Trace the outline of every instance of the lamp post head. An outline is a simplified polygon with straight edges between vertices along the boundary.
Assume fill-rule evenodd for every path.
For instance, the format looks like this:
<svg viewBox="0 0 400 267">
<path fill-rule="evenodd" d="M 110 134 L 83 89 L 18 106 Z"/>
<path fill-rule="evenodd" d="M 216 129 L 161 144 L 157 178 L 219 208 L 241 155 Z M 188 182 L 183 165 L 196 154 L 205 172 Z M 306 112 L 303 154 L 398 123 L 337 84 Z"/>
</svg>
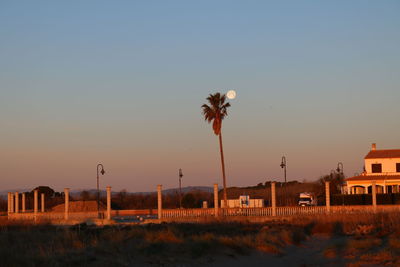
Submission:
<svg viewBox="0 0 400 267">
<path fill-rule="evenodd" d="M 281 165 L 280 163 L 281 168 L 287 167 L 286 166 L 286 159 L 284 155 L 282 158 Z"/>
<path fill-rule="evenodd" d="M 183 176 L 182 169 L 179 169 L 179 177 L 182 178 Z"/>
<path fill-rule="evenodd" d="M 102 168 L 100 172 L 103 176 L 105 173 L 105 171 L 103 167 Z"/>
</svg>

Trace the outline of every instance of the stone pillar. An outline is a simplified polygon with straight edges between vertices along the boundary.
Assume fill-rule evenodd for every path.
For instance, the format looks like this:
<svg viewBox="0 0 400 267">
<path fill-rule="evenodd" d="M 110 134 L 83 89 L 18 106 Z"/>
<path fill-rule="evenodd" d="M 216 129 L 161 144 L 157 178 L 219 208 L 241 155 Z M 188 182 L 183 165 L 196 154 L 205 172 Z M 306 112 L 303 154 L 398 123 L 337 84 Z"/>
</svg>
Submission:
<svg viewBox="0 0 400 267">
<path fill-rule="evenodd" d="M 157 188 L 158 204 L 158 219 L 161 219 L 162 217 L 162 185 L 158 185 Z"/>
<path fill-rule="evenodd" d="M 218 203 L 219 205 L 218 201 L 219 203 L 218 194 L 218 184 L 214 184 L 214 213 L 215 217 L 218 217 L 219 210 L 219 206 Z"/>
<path fill-rule="evenodd" d="M 373 181 L 372 184 L 372 203 L 374 211 L 376 211 L 377 207 L 376 192 L 376 181 Z"/>
<path fill-rule="evenodd" d="M 271 200 L 272 212 L 272 216 L 276 216 L 276 184 L 275 182 L 271 182 Z"/>
<path fill-rule="evenodd" d="M 330 182 L 328 181 L 326 181 L 325 184 L 326 201 L 326 209 L 329 214 L 330 211 Z"/>
<path fill-rule="evenodd" d="M 8 213 L 11 213 L 11 194 L 12 193 L 8 192 Z"/>
<path fill-rule="evenodd" d="M 25 193 L 22 193 L 22 211 L 23 213 L 26 212 L 26 197 Z"/>
<path fill-rule="evenodd" d="M 41 212 L 44 213 L 45 211 L 45 194 L 43 193 L 41 193 Z"/>
<path fill-rule="evenodd" d="M 67 220 L 68 220 L 69 216 L 69 188 L 65 188 L 64 190 L 65 204 L 65 208 L 64 219 Z"/>
<path fill-rule="evenodd" d="M 111 218 L 111 186 L 107 186 L 106 191 L 107 189 L 107 220 L 110 220 Z"/>
<path fill-rule="evenodd" d="M 38 190 L 34 190 L 34 213 L 36 217 L 38 210 Z"/>
<path fill-rule="evenodd" d="M 17 192 L 15 192 L 15 213 L 19 213 L 19 193 Z"/>
<path fill-rule="evenodd" d="M 14 194 L 12 193 L 10 193 L 10 208 L 12 213 L 14 213 L 15 209 L 14 208 Z"/>
</svg>

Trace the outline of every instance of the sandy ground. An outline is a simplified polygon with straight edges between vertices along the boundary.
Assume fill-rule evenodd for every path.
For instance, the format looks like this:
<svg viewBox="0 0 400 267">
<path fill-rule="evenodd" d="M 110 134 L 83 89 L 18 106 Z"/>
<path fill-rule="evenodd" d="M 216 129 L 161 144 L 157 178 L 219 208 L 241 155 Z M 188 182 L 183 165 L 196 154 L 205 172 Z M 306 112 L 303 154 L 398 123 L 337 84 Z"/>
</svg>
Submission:
<svg viewBox="0 0 400 267">
<path fill-rule="evenodd" d="M 338 241 L 344 237 L 334 238 L 330 238 L 321 236 L 319 237 L 315 237 L 305 242 L 300 246 L 291 246 L 286 249 L 284 255 L 274 255 L 258 252 L 248 256 L 241 256 L 237 257 L 231 256 L 217 258 L 214 262 L 208 262 L 208 266 L 262 266 L 345 266 L 346 264 L 345 260 L 341 257 L 335 258 L 328 258 L 324 256 L 324 250 L 333 243 Z"/>
<path fill-rule="evenodd" d="M 277 255 L 259 252 L 254 252 L 248 255 L 236 255 L 230 251 L 228 251 L 223 255 L 211 255 L 196 259 L 179 259 L 179 257 L 171 258 L 167 261 L 155 263 L 156 262 L 151 263 L 145 260 L 134 264 L 133 266 L 188 266 L 231 267 L 276 266 L 346 266 L 349 261 L 341 257 L 328 258 L 324 256 L 325 249 L 337 242 L 343 242 L 344 237 L 338 237 L 318 236 L 310 239 L 304 242 L 299 246 L 290 246 L 284 251 L 283 255 Z"/>
</svg>

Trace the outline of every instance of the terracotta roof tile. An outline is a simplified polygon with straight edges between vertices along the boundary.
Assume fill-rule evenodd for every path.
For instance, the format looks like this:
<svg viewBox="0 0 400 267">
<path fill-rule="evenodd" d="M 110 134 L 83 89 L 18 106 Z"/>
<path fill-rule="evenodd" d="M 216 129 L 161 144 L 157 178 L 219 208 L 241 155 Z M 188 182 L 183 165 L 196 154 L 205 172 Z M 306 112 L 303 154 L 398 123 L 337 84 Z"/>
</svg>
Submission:
<svg viewBox="0 0 400 267">
<path fill-rule="evenodd" d="M 365 157 L 365 159 L 385 158 L 400 158 L 400 149 L 388 149 L 386 150 L 371 150 Z"/>
</svg>

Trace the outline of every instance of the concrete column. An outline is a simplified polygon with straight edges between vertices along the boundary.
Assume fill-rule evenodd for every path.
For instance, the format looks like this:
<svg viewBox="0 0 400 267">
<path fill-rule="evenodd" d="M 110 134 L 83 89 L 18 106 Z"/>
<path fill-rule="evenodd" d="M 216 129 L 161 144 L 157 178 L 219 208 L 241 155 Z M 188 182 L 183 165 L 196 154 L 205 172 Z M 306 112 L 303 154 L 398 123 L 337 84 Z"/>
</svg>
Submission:
<svg viewBox="0 0 400 267">
<path fill-rule="evenodd" d="M 34 190 L 34 211 L 35 217 L 38 211 L 38 190 Z"/>
<path fill-rule="evenodd" d="M 158 204 L 158 219 L 161 219 L 162 217 L 162 185 L 158 185 L 157 188 Z"/>
<path fill-rule="evenodd" d="M 69 216 L 69 188 L 65 188 L 64 190 L 65 204 L 65 210 L 64 219 L 67 220 L 68 220 Z"/>
<path fill-rule="evenodd" d="M 41 212 L 44 213 L 45 211 L 45 194 L 43 193 L 41 193 Z"/>
<path fill-rule="evenodd" d="M 11 194 L 12 193 L 8 192 L 8 213 L 11 213 Z"/>
<path fill-rule="evenodd" d="M 22 193 L 22 212 L 26 212 L 26 197 L 25 193 Z"/>
<path fill-rule="evenodd" d="M 107 220 L 110 220 L 111 218 L 111 186 L 107 186 L 106 191 L 107 189 Z"/>
<path fill-rule="evenodd" d="M 17 192 L 15 192 L 15 213 L 19 213 L 19 193 Z"/>
<path fill-rule="evenodd" d="M 276 216 L 276 184 L 275 182 L 271 182 L 271 200 L 272 212 L 272 216 Z"/>
<path fill-rule="evenodd" d="M 347 192 L 350 196 L 351 192 L 351 187 L 349 185 L 347 188 Z"/>
<path fill-rule="evenodd" d="M 218 217 L 219 210 L 219 206 L 218 191 L 218 184 L 214 184 L 214 216 L 217 217 Z"/>
<path fill-rule="evenodd" d="M 16 212 L 15 211 L 14 206 L 14 194 L 12 193 L 10 193 L 10 208 L 12 213 Z"/>
<path fill-rule="evenodd" d="M 376 181 L 373 181 L 372 184 L 372 203 L 374 210 L 375 212 L 377 208 L 376 192 Z"/>
<path fill-rule="evenodd" d="M 326 199 L 326 207 L 328 214 L 330 211 L 330 182 L 328 181 L 325 182 Z"/>
<path fill-rule="evenodd" d="M 203 209 L 207 209 L 208 208 L 208 204 L 207 201 L 203 201 L 202 205 Z"/>
</svg>

